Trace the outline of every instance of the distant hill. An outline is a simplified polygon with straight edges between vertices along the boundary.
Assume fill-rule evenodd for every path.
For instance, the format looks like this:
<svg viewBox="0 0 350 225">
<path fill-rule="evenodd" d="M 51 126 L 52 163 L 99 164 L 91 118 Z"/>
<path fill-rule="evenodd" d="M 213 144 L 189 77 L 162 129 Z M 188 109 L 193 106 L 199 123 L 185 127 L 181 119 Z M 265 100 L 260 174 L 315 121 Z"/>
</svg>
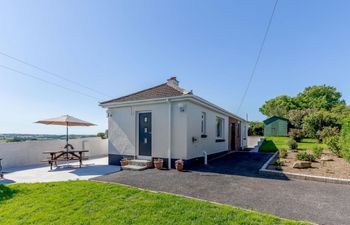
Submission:
<svg viewBox="0 0 350 225">
<path fill-rule="evenodd" d="M 3 133 L 5 134 L 0 134 L 0 142 L 20 142 L 25 141 L 44 140 L 63 140 L 67 137 L 65 135 L 61 135 L 41 134 L 27 134 L 7 133 Z M 71 134 L 73 135 L 69 135 L 69 139 L 74 139 L 92 137 L 96 137 L 96 135 L 77 135 Z"/>
</svg>

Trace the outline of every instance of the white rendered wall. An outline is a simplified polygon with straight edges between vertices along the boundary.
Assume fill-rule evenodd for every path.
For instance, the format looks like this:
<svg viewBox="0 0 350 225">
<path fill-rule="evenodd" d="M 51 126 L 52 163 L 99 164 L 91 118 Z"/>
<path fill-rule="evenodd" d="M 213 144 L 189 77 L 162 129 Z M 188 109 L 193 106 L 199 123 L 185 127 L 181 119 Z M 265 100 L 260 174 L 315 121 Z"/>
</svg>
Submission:
<svg viewBox="0 0 350 225">
<path fill-rule="evenodd" d="M 171 148 L 172 158 L 189 159 L 203 156 L 203 150 L 210 154 L 216 153 L 228 150 L 228 117 L 212 110 L 188 101 L 171 102 L 171 114 L 172 118 L 171 125 Z M 138 156 L 138 113 L 143 112 L 152 112 L 152 158 L 168 158 L 169 136 L 169 102 L 164 102 L 145 105 L 121 107 L 108 109 L 110 115 L 109 119 L 109 154 Z M 224 142 L 216 142 L 216 117 L 224 118 Z M 207 138 L 201 138 L 201 112 L 206 112 L 207 119 L 206 130 Z M 180 110 L 180 106 L 184 106 L 184 111 Z M 197 139 L 196 143 L 192 141 L 193 137 Z M 243 137 L 241 141 L 244 147 L 244 142 Z M 242 131 L 244 129 L 242 123 Z"/>
<path fill-rule="evenodd" d="M 47 141 L 32 141 L 20 142 L 4 143 L 0 143 L 0 158 L 2 158 L 2 165 L 4 169 L 9 168 L 21 166 L 27 166 L 31 165 L 44 164 L 42 160 L 48 156 L 43 154 L 44 151 L 51 151 L 58 150 L 63 148 L 65 144 L 65 140 L 49 140 Z M 107 155 L 107 139 L 102 139 L 97 137 L 95 138 L 91 138 L 73 139 L 68 142 L 73 145 L 75 149 L 83 149 L 90 150 L 85 155 L 89 157 L 98 157 Z"/>
<path fill-rule="evenodd" d="M 138 113 L 147 112 L 152 112 L 152 157 L 168 158 L 169 138 L 169 103 L 159 103 L 157 104 L 153 104 L 138 106 L 114 108 L 108 110 L 111 115 L 109 118 L 109 154 L 125 155 L 138 156 Z M 181 158 L 185 156 L 186 152 L 186 146 L 185 142 L 186 134 L 186 113 L 180 113 L 175 103 L 172 103 L 172 150 L 173 154 L 172 157 L 177 157 Z"/>
<path fill-rule="evenodd" d="M 192 158 L 199 157 L 203 156 L 203 151 L 207 151 L 207 154 L 211 154 L 220 152 L 228 150 L 228 117 L 219 113 L 213 111 L 202 106 L 192 103 L 187 103 L 186 107 L 186 111 L 188 115 L 187 134 L 187 158 L 191 159 Z M 224 142 L 216 142 L 216 118 L 219 117 L 224 119 Z M 201 118 L 202 112 L 206 112 L 206 132 L 207 138 L 201 138 Z M 193 142 L 192 139 L 193 137 L 197 139 L 197 142 Z"/>
</svg>

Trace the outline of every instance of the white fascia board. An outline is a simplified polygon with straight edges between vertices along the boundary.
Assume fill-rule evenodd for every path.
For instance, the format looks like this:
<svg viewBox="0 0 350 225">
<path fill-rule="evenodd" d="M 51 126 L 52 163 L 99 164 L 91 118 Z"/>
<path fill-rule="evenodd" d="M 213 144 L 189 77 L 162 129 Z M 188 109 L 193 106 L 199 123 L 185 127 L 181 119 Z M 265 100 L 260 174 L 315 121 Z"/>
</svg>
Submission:
<svg viewBox="0 0 350 225">
<path fill-rule="evenodd" d="M 193 95 L 193 98 L 199 102 L 210 107 L 213 110 L 221 113 L 227 116 L 232 117 L 242 122 L 246 122 L 246 120 L 226 110 L 206 100 L 200 97 Z"/>
<path fill-rule="evenodd" d="M 101 103 L 98 105 L 104 108 L 115 108 L 131 106 L 139 105 L 154 104 L 161 103 L 165 103 L 170 100 L 170 101 L 172 100 L 180 97 L 183 98 L 183 96 L 174 96 L 176 97 L 158 98 L 153 99 L 137 100 L 133 101 L 117 102 L 106 103 L 102 104 Z"/>
</svg>

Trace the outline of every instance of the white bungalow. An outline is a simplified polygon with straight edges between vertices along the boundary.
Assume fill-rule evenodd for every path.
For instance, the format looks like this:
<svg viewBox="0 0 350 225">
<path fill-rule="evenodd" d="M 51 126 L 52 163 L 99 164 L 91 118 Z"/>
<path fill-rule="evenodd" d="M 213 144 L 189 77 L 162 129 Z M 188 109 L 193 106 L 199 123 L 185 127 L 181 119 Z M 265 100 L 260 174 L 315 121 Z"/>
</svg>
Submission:
<svg viewBox="0 0 350 225">
<path fill-rule="evenodd" d="M 166 83 L 125 96 L 100 103 L 103 108 L 107 108 L 108 121 L 109 155 L 109 163 L 113 165 L 120 165 L 121 158 L 147 159 L 162 158 L 166 166 L 170 166 L 167 162 L 172 161 L 171 166 L 174 167 L 174 161 L 178 159 L 184 160 L 186 166 L 195 163 L 202 163 L 206 154 L 209 159 L 231 151 L 235 151 L 246 148 L 247 144 L 247 121 L 193 94 L 192 92 L 179 87 L 179 83 L 175 77 L 171 77 Z"/>
</svg>

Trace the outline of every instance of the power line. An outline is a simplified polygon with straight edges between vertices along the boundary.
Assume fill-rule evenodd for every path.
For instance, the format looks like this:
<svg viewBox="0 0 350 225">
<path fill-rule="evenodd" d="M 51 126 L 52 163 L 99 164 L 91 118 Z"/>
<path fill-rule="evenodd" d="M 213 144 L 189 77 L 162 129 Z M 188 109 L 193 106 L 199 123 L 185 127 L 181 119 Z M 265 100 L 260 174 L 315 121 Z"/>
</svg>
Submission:
<svg viewBox="0 0 350 225">
<path fill-rule="evenodd" d="M 34 68 L 40 71 L 51 75 L 64 81 L 69 82 L 86 89 L 96 93 L 103 96 L 107 97 L 112 98 L 112 97 L 100 91 L 93 88 L 87 86 L 81 83 L 67 78 L 63 76 L 53 72 L 47 70 L 43 68 L 30 63 L 16 57 L 12 56 L 0 51 L 0 54 L 9 58 L 16 61 L 26 65 Z"/>
<path fill-rule="evenodd" d="M 86 97 L 93 98 L 91 99 L 99 100 L 99 99 L 91 95 L 78 91 L 74 89 L 69 88 L 62 85 L 58 84 L 57 83 L 46 80 L 34 75 L 17 70 L 7 66 L 3 65 L 0 64 L 0 68 L 1 67 L 7 70 L 20 74 L 24 76 L 30 77 L 32 78 L 48 84 L 61 88 L 67 90 L 71 92 L 77 93 Z"/>
<path fill-rule="evenodd" d="M 241 100 L 238 108 L 237 113 L 239 112 L 244 102 L 250 86 L 255 74 L 257 66 L 260 60 L 263 48 L 265 44 L 270 28 L 272 22 L 277 6 L 279 0 L 276 0 L 273 8 L 272 13 L 269 19 L 267 27 L 262 41 L 260 46 L 256 60 L 251 73 L 248 83 Z"/>
</svg>

